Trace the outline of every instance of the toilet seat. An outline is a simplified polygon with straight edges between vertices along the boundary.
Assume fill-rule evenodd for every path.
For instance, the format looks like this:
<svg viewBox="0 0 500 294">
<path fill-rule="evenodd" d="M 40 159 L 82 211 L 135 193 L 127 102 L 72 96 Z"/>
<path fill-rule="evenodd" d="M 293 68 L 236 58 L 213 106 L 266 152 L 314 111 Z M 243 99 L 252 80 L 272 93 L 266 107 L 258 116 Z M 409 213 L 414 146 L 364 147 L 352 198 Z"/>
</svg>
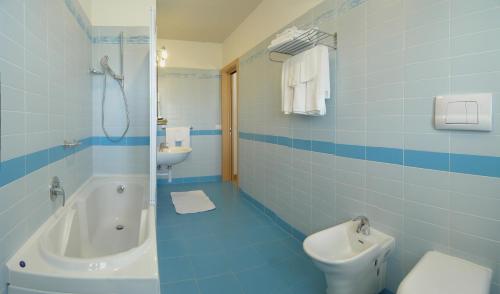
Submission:
<svg viewBox="0 0 500 294">
<path fill-rule="evenodd" d="M 471 262 L 435 251 L 430 251 L 425 254 L 405 278 L 400 285 L 396 294 L 420 294 L 424 293 L 429 294 L 489 294 L 492 275 L 491 269 L 483 267 Z"/>
</svg>

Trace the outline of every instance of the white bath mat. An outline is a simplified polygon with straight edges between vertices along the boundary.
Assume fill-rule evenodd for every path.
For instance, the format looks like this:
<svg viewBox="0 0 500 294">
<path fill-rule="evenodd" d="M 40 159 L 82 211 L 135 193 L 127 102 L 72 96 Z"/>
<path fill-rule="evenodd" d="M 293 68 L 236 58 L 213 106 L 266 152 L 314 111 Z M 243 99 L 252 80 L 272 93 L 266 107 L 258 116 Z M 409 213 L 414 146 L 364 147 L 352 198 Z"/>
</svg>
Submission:
<svg viewBox="0 0 500 294">
<path fill-rule="evenodd" d="M 200 190 L 195 191 L 181 192 L 171 192 L 171 198 L 177 213 L 182 214 L 186 214 L 202 212 L 212 210 L 216 208 L 214 204 L 204 192 Z"/>
</svg>

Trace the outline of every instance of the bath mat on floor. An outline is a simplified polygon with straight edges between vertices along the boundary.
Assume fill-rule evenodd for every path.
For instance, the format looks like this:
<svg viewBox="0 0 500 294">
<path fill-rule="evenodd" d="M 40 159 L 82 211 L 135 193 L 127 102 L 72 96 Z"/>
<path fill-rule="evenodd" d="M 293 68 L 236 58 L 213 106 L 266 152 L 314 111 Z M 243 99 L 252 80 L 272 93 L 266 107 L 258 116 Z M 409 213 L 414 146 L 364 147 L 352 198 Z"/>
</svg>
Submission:
<svg viewBox="0 0 500 294">
<path fill-rule="evenodd" d="M 182 192 L 171 192 L 171 198 L 177 213 L 180 214 L 186 214 L 202 212 L 212 210 L 216 208 L 214 204 L 203 191 L 199 190 L 194 191 Z"/>
</svg>

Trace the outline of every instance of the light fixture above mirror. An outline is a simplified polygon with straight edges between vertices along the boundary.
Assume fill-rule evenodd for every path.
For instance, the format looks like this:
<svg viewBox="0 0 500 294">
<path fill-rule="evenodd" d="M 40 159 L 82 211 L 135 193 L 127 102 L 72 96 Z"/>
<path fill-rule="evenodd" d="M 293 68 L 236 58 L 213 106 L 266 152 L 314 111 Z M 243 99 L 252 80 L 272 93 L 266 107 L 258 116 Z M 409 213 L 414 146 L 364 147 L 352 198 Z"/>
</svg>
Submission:
<svg viewBox="0 0 500 294">
<path fill-rule="evenodd" d="M 157 55 L 157 65 L 162 68 L 166 67 L 168 55 L 168 52 L 164 46 L 159 50 L 159 51 Z"/>
</svg>

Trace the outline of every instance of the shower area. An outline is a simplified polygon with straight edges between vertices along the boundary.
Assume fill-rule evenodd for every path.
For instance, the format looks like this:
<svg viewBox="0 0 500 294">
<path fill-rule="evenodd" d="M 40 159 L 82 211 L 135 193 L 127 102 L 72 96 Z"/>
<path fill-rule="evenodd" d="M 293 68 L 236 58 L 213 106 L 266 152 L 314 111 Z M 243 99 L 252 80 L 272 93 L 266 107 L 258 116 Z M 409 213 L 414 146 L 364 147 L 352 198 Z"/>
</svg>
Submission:
<svg viewBox="0 0 500 294">
<path fill-rule="evenodd" d="M 49 11 L 52 19 L 41 22 L 49 34 L 40 39 L 36 36 L 25 34 L 36 41 L 48 41 L 49 53 L 41 58 L 39 73 L 26 83 L 26 91 L 33 88 L 28 82 L 49 85 L 45 105 L 32 103 L 25 117 L 42 116 L 47 118 L 47 122 L 33 123 L 34 132 L 18 135 L 29 138 L 39 134 L 51 140 L 46 145 L 33 147 L 29 154 L 7 154 L 13 165 L 2 163 L 3 173 L 9 175 L 8 181 L 0 181 L 0 193 L 21 190 L 24 184 L 37 191 L 31 195 L 19 195 L 23 205 L 7 205 L 10 215 L 21 215 L 12 220 L 12 228 L 0 223 L 0 240 L 8 229 L 8 235 L 0 243 L 0 264 L 5 270 L 0 275 L 0 294 L 31 294 L 48 293 L 61 294 L 118 293 L 129 294 L 142 293 L 159 294 L 159 286 L 156 241 L 156 163 L 154 149 L 156 136 L 156 87 L 155 38 L 153 28 L 154 6 L 144 5 L 142 14 L 152 22 L 141 26 L 96 26 L 91 23 L 78 1 L 51 1 L 49 6 L 22 5 L 27 14 L 34 15 L 39 11 Z M 26 164 L 29 168 L 18 174 L 12 171 L 20 164 Z M 23 83 L 10 85 L 22 89 Z M 0 10 L 9 8 L 0 2 Z M 105 5 L 100 1 L 94 1 L 94 5 Z M 1 83 L 2 93 L 6 89 Z M 21 222 L 23 215 L 29 215 Z"/>
<path fill-rule="evenodd" d="M 96 141 L 93 154 L 94 174 L 106 175 L 113 174 L 147 174 L 149 167 L 149 50 L 149 27 L 93 27 L 92 66 L 90 70 L 92 76 L 93 92 L 93 136 Z"/>
</svg>

